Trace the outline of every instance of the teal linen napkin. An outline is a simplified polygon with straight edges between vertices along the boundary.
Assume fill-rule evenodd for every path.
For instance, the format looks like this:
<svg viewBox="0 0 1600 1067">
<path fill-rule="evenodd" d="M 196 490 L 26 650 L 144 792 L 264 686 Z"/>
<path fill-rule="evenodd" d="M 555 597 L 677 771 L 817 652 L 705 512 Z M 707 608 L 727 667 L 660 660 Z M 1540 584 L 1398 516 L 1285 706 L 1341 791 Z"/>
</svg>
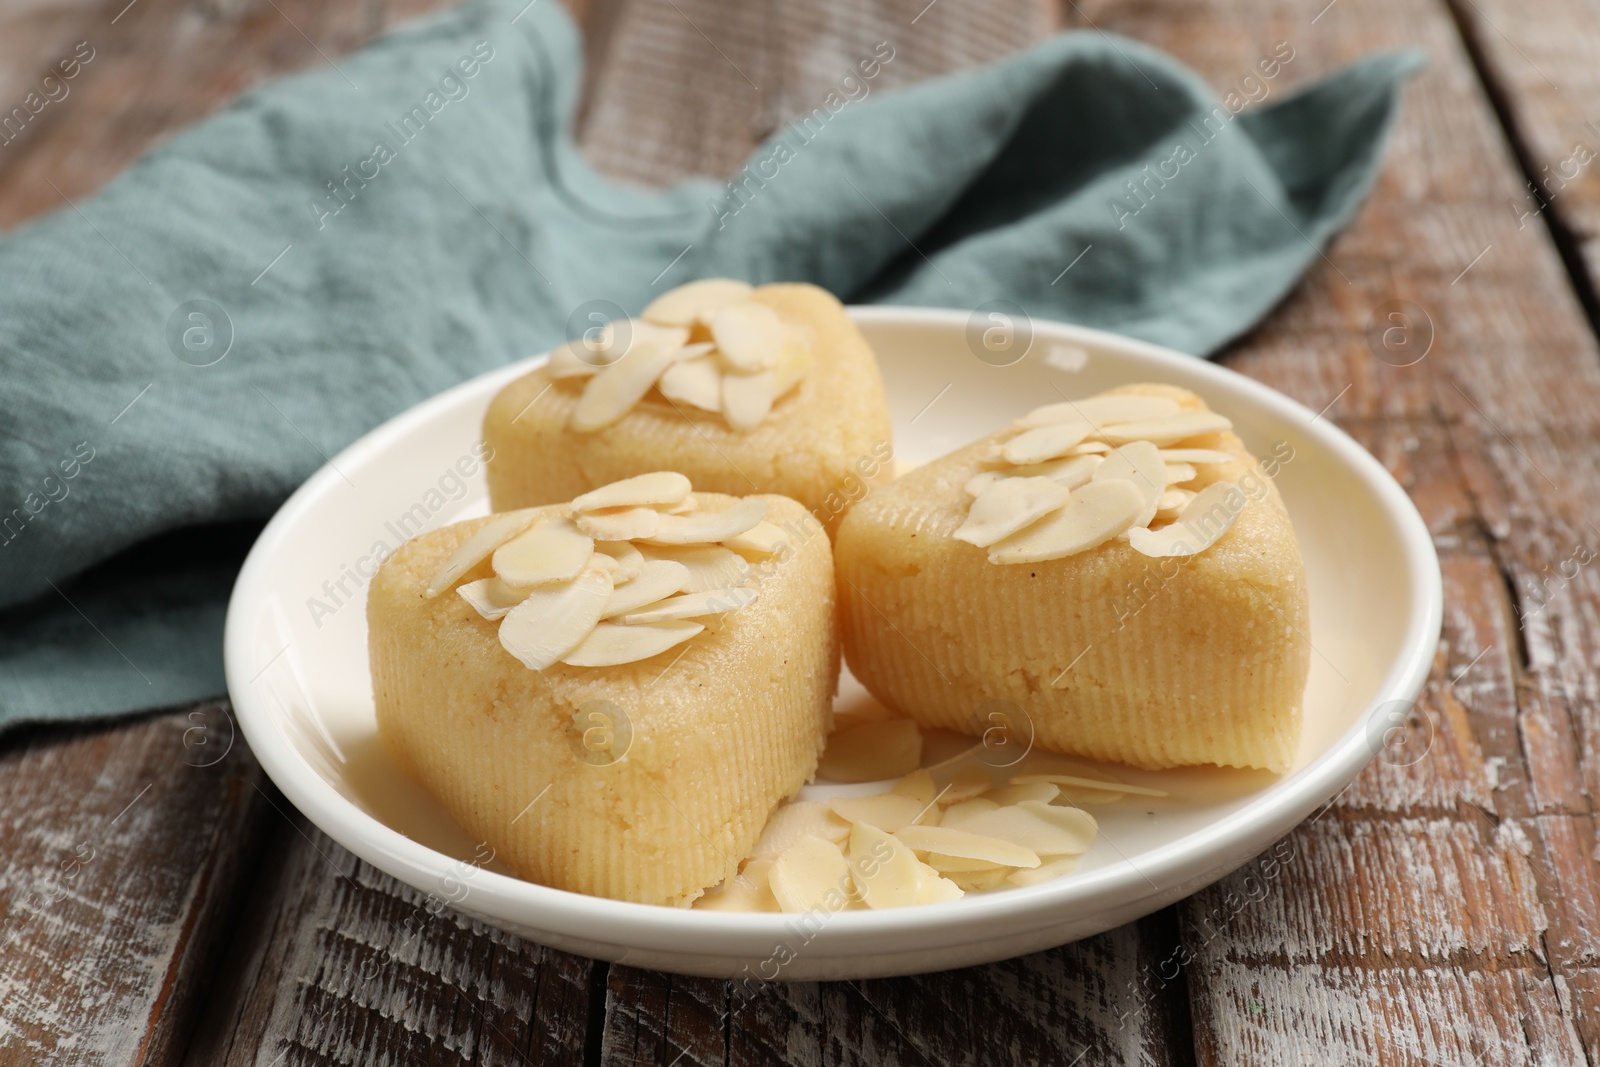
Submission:
<svg viewBox="0 0 1600 1067">
<path fill-rule="evenodd" d="M 1412 55 L 1378 55 L 1293 96 L 1280 88 L 1294 59 L 1279 48 L 1219 103 L 1195 74 L 1138 43 L 1093 33 L 1061 35 L 1004 62 L 892 94 L 872 91 L 896 51 L 892 41 L 864 54 L 836 91 L 758 150 L 732 183 L 699 179 L 652 191 L 603 180 L 580 158 L 568 136 L 580 81 L 576 31 L 557 3 L 478 1 L 399 31 L 326 69 L 269 84 L 149 154 L 93 197 L 21 227 L 0 242 L 0 725 L 148 710 L 221 693 L 222 612 L 248 535 L 311 471 L 363 432 L 440 389 L 563 340 L 575 310 L 598 299 L 635 311 L 661 290 L 704 274 L 815 282 L 850 300 L 964 307 L 1007 300 L 1031 315 L 1102 327 L 1204 355 L 1250 327 L 1318 256 L 1370 189 Z M 1246 96 L 1265 102 L 1235 115 Z"/>
</svg>

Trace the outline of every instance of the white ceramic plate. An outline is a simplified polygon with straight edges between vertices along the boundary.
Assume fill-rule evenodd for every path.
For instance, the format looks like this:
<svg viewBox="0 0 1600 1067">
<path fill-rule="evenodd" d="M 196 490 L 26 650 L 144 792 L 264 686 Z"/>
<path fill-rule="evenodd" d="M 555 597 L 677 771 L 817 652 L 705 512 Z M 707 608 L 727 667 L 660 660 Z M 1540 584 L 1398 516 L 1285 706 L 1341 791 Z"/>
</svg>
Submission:
<svg viewBox="0 0 1600 1067">
<path fill-rule="evenodd" d="M 1171 798 L 1096 808 L 1103 834 L 1075 872 L 1047 885 L 971 895 L 959 902 L 881 912 L 842 912 L 809 929 L 791 916 L 705 912 L 623 903 L 542 887 L 474 862 L 474 842 L 421 790 L 390 763 L 376 735 L 367 664 L 364 591 L 373 556 L 415 533 L 486 511 L 486 489 L 473 449 L 491 395 L 537 361 L 509 366 L 449 390 L 390 421 L 349 447 L 296 492 L 264 530 L 239 576 L 227 618 L 225 670 L 239 722 L 257 758 L 285 795 L 330 837 L 374 865 L 468 915 L 562 950 L 644 967 L 711 976 L 834 979 L 913 973 L 997 960 L 1083 938 L 1159 909 L 1240 867 L 1343 788 L 1379 749 L 1396 701 L 1413 701 L 1428 673 L 1441 624 L 1442 596 L 1437 560 L 1428 532 L 1408 498 L 1377 461 L 1331 423 L 1260 384 L 1202 360 L 1096 331 L 1037 321 L 1026 357 L 1003 368 L 977 360 L 969 346 L 967 313 L 905 308 L 859 308 L 852 311 L 878 355 L 893 410 L 897 459 L 914 463 L 934 458 L 1061 394 L 1076 397 L 1132 381 L 1165 381 L 1189 387 L 1231 418 L 1247 445 L 1262 456 L 1284 441 L 1294 452 L 1275 477 L 1297 528 L 1308 571 L 1313 645 L 1303 741 L 1295 771 L 1283 778 L 1208 768 L 1150 774 L 1117 770 L 1126 780 L 1169 789 Z M 842 700 L 860 697 L 847 678 Z"/>
</svg>

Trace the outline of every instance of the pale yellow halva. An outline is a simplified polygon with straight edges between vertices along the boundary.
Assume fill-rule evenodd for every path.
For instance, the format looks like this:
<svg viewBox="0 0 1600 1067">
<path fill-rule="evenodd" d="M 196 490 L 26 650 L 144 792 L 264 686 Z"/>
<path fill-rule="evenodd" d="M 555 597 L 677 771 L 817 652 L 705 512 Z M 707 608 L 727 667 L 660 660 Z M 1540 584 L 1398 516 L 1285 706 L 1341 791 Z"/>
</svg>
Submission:
<svg viewBox="0 0 1600 1067">
<path fill-rule="evenodd" d="M 1151 384 L 1114 390 L 1112 395 L 1169 398 L 1175 413 L 1125 432 L 1103 427 L 1083 443 L 1049 428 L 1075 410 L 1063 404 L 903 475 L 852 508 L 836 534 L 835 553 L 846 661 L 857 678 L 885 705 L 922 725 L 982 734 L 1002 722 L 1016 745 L 1154 769 L 1201 763 L 1285 771 L 1295 760 L 1310 650 L 1306 578 L 1295 535 L 1277 490 L 1237 437 L 1189 391 Z M 1044 482 L 1080 460 L 1089 465 L 1122 463 L 1125 482 L 1111 487 L 1078 471 L 1069 497 L 1090 499 L 1089 518 L 1071 518 L 1080 547 L 1061 557 L 1027 561 L 1030 539 L 1045 540 L 1070 494 Z M 1134 465 L 1118 458 L 1117 447 L 1149 434 L 1158 439 L 1126 450 L 1162 454 L 1154 477 L 1169 483 L 1142 497 Z M 993 492 L 986 510 L 973 500 L 1002 475 L 1045 473 Z M 1197 545 L 1225 530 L 1197 554 L 1163 555 L 1193 528 Z M 1096 411 L 1131 410 L 1135 402 L 1096 400 Z M 1183 512 L 1195 500 L 1204 515 Z M 1152 528 L 1127 528 L 1147 518 Z"/>
</svg>

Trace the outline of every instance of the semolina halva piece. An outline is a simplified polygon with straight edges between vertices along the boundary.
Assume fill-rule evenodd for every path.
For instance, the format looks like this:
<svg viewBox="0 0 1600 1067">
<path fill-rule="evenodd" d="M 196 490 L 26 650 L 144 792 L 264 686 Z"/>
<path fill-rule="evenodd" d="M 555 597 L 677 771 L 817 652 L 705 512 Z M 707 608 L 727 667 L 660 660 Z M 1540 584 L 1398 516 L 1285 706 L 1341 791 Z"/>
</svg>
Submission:
<svg viewBox="0 0 1600 1067">
<path fill-rule="evenodd" d="M 1189 391 L 1162 385 L 1142 385 L 1039 409 L 1008 428 L 908 473 L 854 507 L 838 529 L 835 545 L 845 655 L 852 672 L 882 703 L 925 726 L 982 734 L 989 723 L 982 709 L 1015 705 L 1031 724 L 1033 748 L 1152 769 L 1204 763 L 1285 772 L 1295 760 L 1310 651 L 1305 571 L 1288 515 L 1271 480 L 1222 418 Z"/>
<path fill-rule="evenodd" d="M 663 468 L 683 472 L 701 491 L 778 493 L 799 500 L 831 533 L 852 501 L 892 475 L 892 434 L 883 385 L 871 349 L 836 298 L 809 284 L 774 284 L 753 288 L 741 282 L 709 278 L 668 292 L 646 308 L 642 318 L 612 325 L 588 344 L 578 340 L 556 349 L 547 364 L 506 386 L 492 401 L 484 422 L 484 439 L 492 450 L 487 470 L 492 506 L 500 511 L 563 501 L 608 482 Z"/>
<path fill-rule="evenodd" d="M 392 754 L 474 838 L 486 841 L 523 877 L 553 887 L 629 901 L 684 907 L 733 874 L 775 808 L 812 776 L 830 724 L 839 661 L 830 543 L 822 529 L 797 502 L 778 496 L 734 498 L 688 491 L 688 481 L 659 471 L 595 498 L 459 523 L 412 539 L 385 562 L 371 584 L 368 601 L 369 647 L 379 731 Z M 625 506 L 658 510 L 680 543 L 590 539 L 582 527 Z M 692 519 L 723 544 L 685 544 Z M 574 546 L 592 546 L 571 577 Z M 505 580 L 506 573 L 531 579 L 521 586 Z"/>
</svg>

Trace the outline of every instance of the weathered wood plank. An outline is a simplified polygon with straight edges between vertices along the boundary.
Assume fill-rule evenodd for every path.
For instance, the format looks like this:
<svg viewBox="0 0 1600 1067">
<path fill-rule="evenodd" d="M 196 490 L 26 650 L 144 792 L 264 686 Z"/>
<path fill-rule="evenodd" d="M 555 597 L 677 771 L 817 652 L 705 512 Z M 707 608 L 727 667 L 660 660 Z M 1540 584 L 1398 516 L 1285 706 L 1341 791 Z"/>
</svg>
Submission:
<svg viewBox="0 0 1600 1067">
<path fill-rule="evenodd" d="M 1160 962 L 1173 950 L 1174 933 L 1168 912 L 1073 945 L 992 965 L 910 978 L 856 982 L 767 985 L 748 990 L 735 985 L 730 1007 L 728 1062 L 738 1064 L 790 1063 L 811 1065 L 946 1064 L 1036 1064 L 1120 1065 L 1185 1063 L 1188 1059 L 1190 1037 L 1182 990 L 1159 975 Z"/>
<path fill-rule="evenodd" d="M 690 174 L 725 176 L 734 173 L 752 148 L 786 121 L 820 106 L 831 91 L 858 98 L 996 58 L 1034 42 L 1046 29 L 1046 6 L 1033 0 L 1016 0 L 982 5 L 918 0 L 877 0 L 863 4 L 827 3 L 766 6 L 707 0 L 675 0 L 669 3 L 618 0 L 589 20 L 591 72 L 582 128 L 582 145 L 597 164 L 616 176 L 654 183 Z M 893 54 L 871 81 L 860 80 L 858 66 L 884 41 Z M 857 88 L 840 87 L 846 77 L 855 77 Z"/>
<path fill-rule="evenodd" d="M 1064 948 L 987 966 L 902 979 L 834 983 L 724 982 L 679 977 L 614 966 L 610 970 L 601 1063 L 708 1063 L 821 1065 L 1071 1063 L 1086 1065 L 1182 1062 L 1188 1055 L 1189 1032 L 1180 1019 L 1181 997 L 1159 970 L 1174 948 L 1165 914 Z"/>
<path fill-rule="evenodd" d="M 1541 4 L 1535 17 L 1526 9 L 1503 0 L 1448 0 L 1481 74 L 1494 91 L 1495 100 L 1523 167 L 1523 184 L 1496 207 L 1515 222 L 1520 237 L 1538 240 L 1550 232 L 1561 244 L 1595 319 L 1600 320 L 1595 284 L 1600 277 L 1600 189 L 1592 170 L 1600 155 L 1600 121 L 1591 104 L 1600 92 L 1600 72 L 1594 68 L 1594 42 L 1600 38 L 1600 5 L 1591 0 L 1557 0 Z"/>
<path fill-rule="evenodd" d="M 1446 7 L 1423 0 L 1302 5 L 1271 0 L 1145 1 L 1135 4 L 1063 5 L 1065 23 L 1123 31 L 1180 55 L 1221 87 L 1239 84 L 1260 56 L 1285 40 L 1296 54 L 1269 96 L 1375 48 L 1422 45 L 1432 63 L 1411 88 L 1375 198 L 1310 279 L 1226 361 L 1341 421 L 1385 462 L 1416 498 L 1441 550 L 1447 597 L 1444 644 L 1421 704 L 1427 723 L 1410 745 L 1371 766 L 1327 815 L 1290 835 L 1269 878 L 1258 862 L 1179 906 L 1199 1063 L 1575 1063 L 1596 1048 L 1592 964 L 1596 873 L 1592 811 L 1594 756 L 1593 622 L 1600 591 L 1586 562 L 1549 578 L 1599 534 L 1593 496 L 1571 490 L 1594 479 L 1593 451 L 1600 428 L 1600 354 L 1551 240 L 1508 210 L 1522 180 Z M 1406 367 L 1368 344 L 1368 323 L 1385 302 L 1402 298 L 1424 308 L 1435 338 L 1427 359 Z"/>
<path fill-rule="evenodd" d="M 70 5 L 35 5 L 0 15 L 0 116 L 23 106 L 27 121 L 15 121 L 0 142 L 0 229 L 92 193 L 158 141 L 219 108 L 244 89 L 273 76 L 321 65 L 415 14 L 445 6 L 445 0 L 373 0 L 361 3 L 320 3 L 315 0 L 221 0 L 205 4 L 181 0 L 80 0 Z M 79 58 L 76 69 L 62 62 Z"/>
<path fill-rule="evenodd" d="M 0 983 L 0 1063 L 103 1064 L 164 1062 L 181 1050 L 197 1014 L 199 991 L 218 960 L 222 938 L 238 907 L 238 888 L 255 868 L 249 844 L 260 832 L 265 811 L 256 788 L 263 775 L 233 731 L 225 704 L 203 708 L 90 731 L 36 730 L 10 740 L 0 756 Z"/>
<path fill-rule="evenodd" d="M 454 886 L 427 893 L 402 885 L 337 847 L 271 790 L 273 833 L 262 872 L 228 951 L 226 977 L 204 1007 L 185 1062 L 196 1065 L 396 1064 L 582 1064 L 590 1005 L 590 961 L 551 951 L 461 917 L 448 903 L 471 898 L 471 875 L 463 876 L 466 897 Z"/>
</svg>

